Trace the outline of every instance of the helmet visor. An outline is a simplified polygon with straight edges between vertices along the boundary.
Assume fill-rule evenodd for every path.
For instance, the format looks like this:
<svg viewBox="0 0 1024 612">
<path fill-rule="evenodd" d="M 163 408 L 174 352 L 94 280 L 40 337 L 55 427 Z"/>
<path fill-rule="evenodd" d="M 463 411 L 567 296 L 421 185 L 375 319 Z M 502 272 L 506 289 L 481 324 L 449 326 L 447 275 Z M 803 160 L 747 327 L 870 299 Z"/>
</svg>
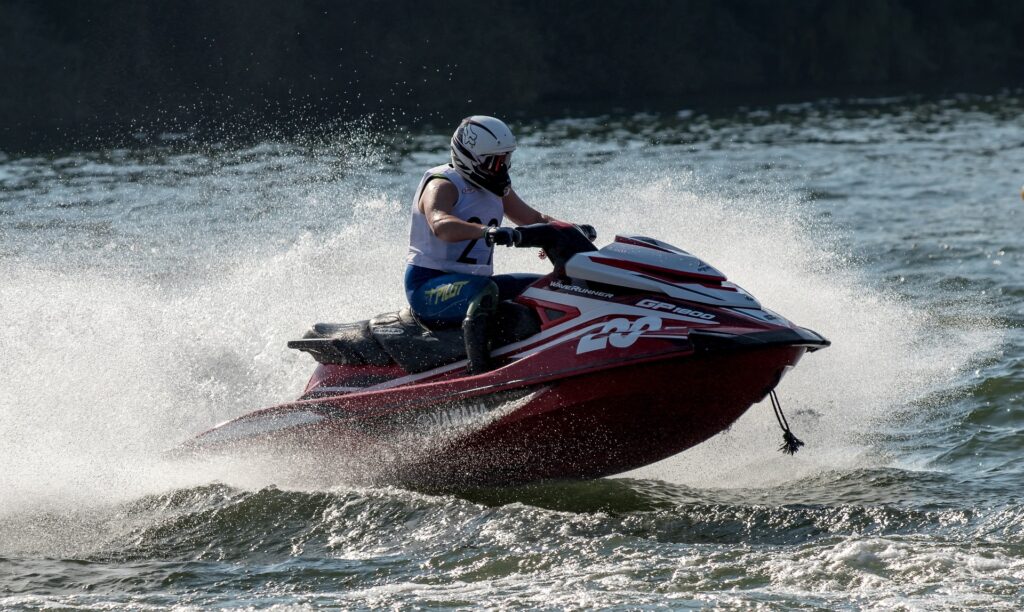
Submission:
<svg viewBox="0 0 1024 612">
<path fill-rule="evenodd" d="M 486 171 L 494 173 L 498 173 L 503 169 L 507 171 L 512 168 L 512 152 L 507 152 L 505 153 L 497 154 L 484 157 L 481 167 Z"/>
</svg>

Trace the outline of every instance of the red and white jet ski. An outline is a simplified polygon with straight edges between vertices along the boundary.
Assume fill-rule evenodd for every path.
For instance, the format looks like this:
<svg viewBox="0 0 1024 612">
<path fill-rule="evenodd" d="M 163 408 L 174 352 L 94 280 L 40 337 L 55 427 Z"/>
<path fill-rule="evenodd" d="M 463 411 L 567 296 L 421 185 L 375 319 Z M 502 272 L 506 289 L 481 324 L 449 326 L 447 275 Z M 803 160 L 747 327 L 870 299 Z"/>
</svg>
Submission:
<svg viewBox="0 0 1024 612">
<path fill-rule="evenodd" d="M 308 352 L 320 362 L 298 401 L 253 412 L 208 430 L 184 445 L 187 450 L 209 451 L 257 448 L 335 454 L 356 453 L 375 447 L 389 447 L 386 477 L 390 482 L 432 486 L 505 485 L 552 479 L 591 479 L 634 469 L 679 453 L 723 431 L 772 390 L 805 353 L 829 346 L 828 340 L 762 307 L 755 298 L 697 257 L 657 239 L 618 235 L 612 243 L 597 250 L 580 229 L 563 223 L 525 227 L 521 246 L 544 248 L 556 269 L 532 283 L 515 301 L 500 303 L 492 343 L 493 371 L 468 376 L 461 330 L 432 330 L 419 323 L 407 309 L 348 325 L 319 324 L 290 347 Z"/>
</svg>

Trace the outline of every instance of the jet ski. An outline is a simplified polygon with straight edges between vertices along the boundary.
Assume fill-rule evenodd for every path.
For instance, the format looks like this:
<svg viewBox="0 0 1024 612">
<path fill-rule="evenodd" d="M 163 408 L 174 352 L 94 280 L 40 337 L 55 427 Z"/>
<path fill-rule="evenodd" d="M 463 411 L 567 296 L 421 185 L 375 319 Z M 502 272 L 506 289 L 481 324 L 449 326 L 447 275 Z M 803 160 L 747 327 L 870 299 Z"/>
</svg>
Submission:
<svg viewBox="0 0 1024 612">
<path fill-rule="evenodd" d="M 629 471 L 684 451 L 729 428 L 750 407 L 770 394 L 804 354 L 829 346 L 829 340 L 763 307 L 755 298 L 702 259 L 661 240 L 625 234 L 599 249 L 577 225 L 554 223 L 522 227 L 520 247 L 543 248 L 554 270 L 535 279 L 515 300 L 500 302 L 489 339 L 493 370 L 470 376 L 461 330 L 430 328 L 406 308 L 349 324 L 319 324 L 288 346 L 311 355 L 318 363 L 300 399 L 247 414 L 206 431 L 183 445 L 188 452 L 230 452 L 240 450 L 312 453 L 322 457 L 371 456 L 380 480 L 395 484 L 443 487 L 511 485 L 547 480 L 591 479 Z"/>
</svg>

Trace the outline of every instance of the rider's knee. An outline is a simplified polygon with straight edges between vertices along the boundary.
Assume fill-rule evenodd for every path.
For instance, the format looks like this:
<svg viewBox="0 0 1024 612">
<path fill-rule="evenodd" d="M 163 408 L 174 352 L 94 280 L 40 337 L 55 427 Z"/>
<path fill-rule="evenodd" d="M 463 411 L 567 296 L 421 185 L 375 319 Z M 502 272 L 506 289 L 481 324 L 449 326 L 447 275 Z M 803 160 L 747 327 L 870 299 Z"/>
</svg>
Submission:
<svg viewBox="0 0 1024 612">
<path fill-rule="evenodd" d="M 472 316 L 478 313 L 490 313 L 497 309 L 499 291 L 497 285 L 493 281 L 489 280 L 481 286 L 470 301 L 466 312 L 466 316 Z"/>
</svg>

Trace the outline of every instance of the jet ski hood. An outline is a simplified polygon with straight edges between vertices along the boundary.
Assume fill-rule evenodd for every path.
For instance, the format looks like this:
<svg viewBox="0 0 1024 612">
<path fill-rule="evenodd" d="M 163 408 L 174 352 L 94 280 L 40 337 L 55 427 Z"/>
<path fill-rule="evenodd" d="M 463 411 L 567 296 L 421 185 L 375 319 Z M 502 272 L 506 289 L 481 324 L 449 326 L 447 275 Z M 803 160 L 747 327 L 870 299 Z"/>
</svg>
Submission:
<svg viewBox="0 0 1024 612">
<path fill-rule="evenodd" d="M 739 286 L 727 281 L 726 276 L 708 263 L 673 245 L 651 238 L 633 235 L 618 235 L 612 243 L 596 251 L 575 254 L 566 264 L 566 272 L 568 276 L 586 281 L 661 293 L 674 298 L 716 306 L 761 309 L 759 302 Z"/>
</svg>

